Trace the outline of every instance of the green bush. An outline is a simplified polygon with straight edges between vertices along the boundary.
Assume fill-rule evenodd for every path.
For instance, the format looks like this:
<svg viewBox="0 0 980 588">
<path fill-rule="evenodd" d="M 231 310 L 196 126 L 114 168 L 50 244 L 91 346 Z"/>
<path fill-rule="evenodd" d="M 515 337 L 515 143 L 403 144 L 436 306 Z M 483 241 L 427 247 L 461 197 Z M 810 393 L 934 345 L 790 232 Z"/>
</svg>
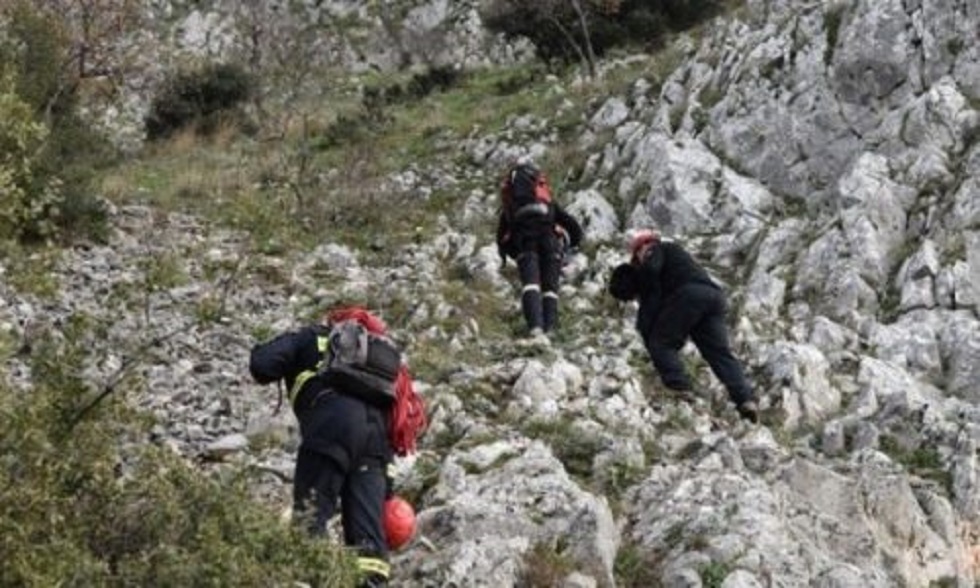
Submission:
<svg viewBox="0 0 980 588">
<path fill-rule="evenodd" d="M 437 66 L 428 68 L 424 71 L 416 74 L 409 80 L 407 90 L 409 94 L 417 99 L 423 98 L 436 91 L 445 91 L 456 85 L 461 79 L 461 71 L 450 66 Z"/>
<path fill-rule="evenodd" d="M 14 2 L 0 8 L 0 93 L 5 115 L 0 118 L 0 131 L 3 155 L 0 159 L 0 174 L 6 183 L 0 193 L 4 199 L 5 218 L 0 223 L 15 221 L 15 229 L 0 231 L 23 242 L 84 237 L 102 240 L 106 234 L 106 211 L 92 192 L 93 171 L 112 161 L 115 154 L 108 142 L 78 115 L 78 80 L 72 77 L 68 40 L 61 33 L 62 28 L 54 15 L 40 11 L 27 2 Z"/>
<path fill-rule="evenodd" d="M 254 82 L 250 74 L 237 64 L 208 64 L 198 69 L 178 73 L 164 84 L 161 91 L 153 100 L 145 125 L 148 139 L 155 140 L 166 138 L 178 131 L 191 128 L 200 134 L 209 135 L 228 122 L 241 123 L 242 119 L 239 107 L 251 97 L 254 87 Z"/>
<path fill-rule="evenodd" d="M 141 442 L 146 435 L 138 416 L 119 405 L 100 405 L 73 428 L 70 423 L 93 393 L 78 376 L 87 360 L 84 350 L 92 332 L 79 321 L 71 322 L 62 341 L 45 338 L 35 347 L 32 363 L 33 388 L 17 392 L 0 383 L 0 561 L 4 561 L 0 584 L 10 586 L 292 586 L 299 582 L 321 587 L 353 586 L 355 565 L 342 549 L 308 537 L 292 526 L 283 525 L 271 510 L 250 500 L 246 472 L 234 469 L 225 476 L 206 477 L 170 450 Z"/>
<path fill-rule="evenodd" d="M 0 234 L 20 238 L 31 235 L 45 235 L 53 232 L 48 211 L 57 206 L 61 199 L 58 183 L 52 178 L 42 178 L 36 172 L 36 154 L 47 137 L 47 127 L 34 120 L 31 108 L 14 93 L 11 76 L 4 76 L 0 81 Z"/>
<path fill-rule="evenodd" d="M 371 119 L 383 114 L 383 109 L 390 105 L 405 104 L 420 100 L 437 91 L 446 91 L 457 85 L 463 78 L 460 71 L 450 66 L 427 67 L 424 71 L 416 73 L 404 84 L 396 82 L 380 86 L 369 86 L 364 89 L 362 99 L 366 119 Z"/>
<path fill-rule="evenodd" d="M 667 32 L 685 30 L 718 14 L 726 7 L 726 0 L 624 0 L 620 2 L 582 2 L 589 31 L 589 40 L 596 55 L 600 57 L 613 48 L 629 46 L 654 47 L 661 46 Z M 585 47 L 586 39 L 577 14 L 570 3 L 552 4 L 548 6 L 530 4 L 519 0 L 493 0 L 486 8 L 483 17 L 487 28 L 511 38 L 526 38 L 534 45 L 539 57 L 546 62 L 572 63 L 581 59 L 577 48 Z"/>
</svg>

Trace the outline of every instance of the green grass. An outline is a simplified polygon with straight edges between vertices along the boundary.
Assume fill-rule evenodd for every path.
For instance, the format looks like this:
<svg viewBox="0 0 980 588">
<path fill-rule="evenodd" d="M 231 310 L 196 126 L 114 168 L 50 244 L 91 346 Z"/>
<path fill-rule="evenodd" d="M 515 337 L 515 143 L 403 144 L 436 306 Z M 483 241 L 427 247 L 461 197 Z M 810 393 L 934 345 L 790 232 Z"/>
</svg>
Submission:
<svg viewBox="0 0 980 588">
<path fill-rule="evenodd" d="M 699 572 L 705 588 L 720 588 L 724 582 L 725 579 L 731 572 L 730 566 L 726 563 L 716 562 L 713 561 L 700 568 Z"/>
<path fill-rule="evenodd" d="M 525 555 L 524 564 L 523 585 L 529 588 L 548 588 L 561 585 L 565 577 L 574 570 L 574 562 L 564 551 L 564 546 L 560 541 L 558 545 L 551 545 L 544 543 L 535 544 Z"/>
<path fill-rule="evenodd" d="M 272 253 L 308 247 L 328 237 L 363 250 L 378 249 L 374 235 L 384 234 L 384 247 L 397 248 L 416 239 L 416 230 L 431 231 L 439 214 L 451 213 L 471 188 L 495 189 L 495 185 L 482 185 L 486 180 L 447 188 L 431 186 L 437 190 L 424 200 L 416 194 L 393 195 L 384 182 L 389 174 L 434 165 L 438 169 L 458 162 L 457 142 L 475 132 L 492 133 L 502 130 L 514 116 L 529 115 L 548 120 L 564 100 L 571 99 L 582 104 L 605 90 L 601 85 L 562 94 L 549 91 L 553 84 L 540 67 L 530 65 L 503 69 L 486 69 L 466 73 L 454 87 L 415 99 L 384 105 L 379 116 L 366 116 L 362 106 L 352 105 L 348 94 L 343 109 L 325 100 L 319 109 L 313 104 L 303 104 L 303 124 L 293 123 L 284 137 L 272 140 L 249 138 L 227 131 L 207 141 L 186 133 L 147 149 L 145 153 L 104 173 L 101 190 L 113 201 L 145 203 L 167 210 L 193 213 L 224 225 L 250 232 L 255 250 Z M 584 162 L 586 154 L 564 148 L 554 163 L 558 191 L 568 161 Z M 566 114 L 562 123 L 570 131 L 581 123 L 575 107 Z M 337 125 L 338 111 L 346 112 L 345 124 Z M 345 136 L 335 135 L 342 128 Z"/>
<path fill-rule="evenodd" d="M 625 543 L 620 546 L 614 562 L 614 573 L 617 585 L 626 588 L 659 588 L 663 586 L 661 575 L 665 554 L 633 543 Z"/>
<path fill-rule="evenodd" d="M 0 256 L 3 260 L 6 272 L 2 277 L 11 288 L 23 294 L 31 294 L 42 299 L 52 299 L 56 296 L 59 286 L 54 270 L 63 253 L 60 249 L 47 247 L 39 247 L 23 246 L 11 241 L 0 242 Z"/>
<path fill-rule="evenodd" d="M 533 421 L 524 426 L 524 430 L 527 436 L 547 443 L 570 475 L 589 484 L 593 477 L 593 460 L 596 454 L 603 448 L 604 442 L 598 437 L 586 435 L 574 426 L 574 421 L 567 417 L 554 421 Z"/>
</svg>

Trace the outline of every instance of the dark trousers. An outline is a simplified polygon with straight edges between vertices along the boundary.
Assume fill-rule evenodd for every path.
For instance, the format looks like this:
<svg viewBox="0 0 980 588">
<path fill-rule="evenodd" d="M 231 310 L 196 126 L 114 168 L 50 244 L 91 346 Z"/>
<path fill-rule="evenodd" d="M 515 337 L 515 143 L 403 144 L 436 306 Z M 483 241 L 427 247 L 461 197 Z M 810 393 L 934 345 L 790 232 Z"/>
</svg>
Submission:
<svg viewBox="0 0 980 588">
<path fill-rule="evenodd" d="M 303 520 L 311 534 L 320 535 L 325 531 L 327 523 L 335 515 L 338 499 L 340 501 L 343 531 L 345 544 L 354 547 L 361 553 L 373 555 L 386 555 L 386 545 L 382 525 L 382 506 L 385 499 L 386 483 L 384 466 L 380 462 L 372 464 L 362 464 L 345 473 L 333 458 L 309 449 L 301 447 L 298 453 L 294 483 L 294 512 Z"/>
<path fill-rule="evenodd" d="M 519 275 L 522 285 L 522 309 L 528 329 L 540 328 L 547 332 L 557 327 L 558 317 L 558 289 L 561 272 L 561 254 L 558 241 L 551 232 L 539 235 L 530 235 L 519 238 L 519 253 L 517 259 Z"/>
<path fill-rule="evenodd" d="M 722 292 L 717 288 L 704 284 L 693 283 L 683 286 L 667 299 L 655 320 L 651 331 L 643 335 L 647 351 L 665 386 L 678 390 L 689 390 L 691 386 L 689 377 L 680 358 L 679 352 L 689 337 L 717 377 L 727 389 L 730 399 L 737 405 L 753 398 L 753 392 L 746 379 L 741 365 L 731 350 L 727 328 L 725 323 L 726 305 Z"/>
<path fill-rule="evenodd" d="M 301 421 L 303 440 L 297 456 L 293 492 L 293 510 L 297 521 L 305 526 L 312 535 L 324 534 L 328 521 L 335 515 L 339 500 L 345 544 L 356 549 L 365 586 L 381 586 L 388 578 L 388 549 L 382 521 L 383 506 L 388 490 L 386 470 L 390 456 L 384 418 L 379 409 L 370 407 L 359 400 L 336 393 L 322 394 Z"/>
</svg>

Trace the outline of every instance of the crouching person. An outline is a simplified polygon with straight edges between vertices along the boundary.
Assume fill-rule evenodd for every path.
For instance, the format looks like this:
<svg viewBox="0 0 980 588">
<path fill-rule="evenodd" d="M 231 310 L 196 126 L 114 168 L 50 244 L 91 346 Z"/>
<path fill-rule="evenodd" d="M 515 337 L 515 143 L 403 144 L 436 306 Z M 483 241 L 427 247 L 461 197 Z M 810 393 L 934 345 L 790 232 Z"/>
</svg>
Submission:
<svg viewBox="0 0 980 588">
<path fill-rule="evenodd" d="M 686 250 L 677 243 L 663 239 L 655 230 L 641 230 L 629 240 L 630 261 L 617 266 L 610 277 L 609 292 L 620 301 L 638 300 L 639 306 L 635 326 L 664 385 L 673 390 L 689 392 L 693 387 L 678 353 L 689 338 L 693 341 L 699 352 L 725 387 L 740 416 L 751 423 L 758 423 L 758 408 L 753 391 L 743 372 L 742 363 L 733 355 L 726 326 L 727 304 L 722 290 Z"/>
<path fill-rule="evenodd" d="M 408 372 L 394 343 L 385 336 L 386 328 L 383 322 L 362 308 L 350 307 L 328 312 L 320 323 L 282 334 L 253 348 L 250 357 L 250 372 L 256 382 L 263 384 L 285 380 L 293 410 L 299 423 L 301 441 L 296 460 L 293 494 L 294 519 L 305 524 L 312 535 L 323 535 L 340 502 L 344 543 L 356 550 L 362 588 L 386 586 L 389 578 L 388 550 L 382 518 L 384 502 L 391 492 L 391 482 L 386 473 L 395 453 L 405 454 L 405 448 L 393 449 L 390 423 L 399 386 L 403 396 L 414 393 Z"/>
</svg>

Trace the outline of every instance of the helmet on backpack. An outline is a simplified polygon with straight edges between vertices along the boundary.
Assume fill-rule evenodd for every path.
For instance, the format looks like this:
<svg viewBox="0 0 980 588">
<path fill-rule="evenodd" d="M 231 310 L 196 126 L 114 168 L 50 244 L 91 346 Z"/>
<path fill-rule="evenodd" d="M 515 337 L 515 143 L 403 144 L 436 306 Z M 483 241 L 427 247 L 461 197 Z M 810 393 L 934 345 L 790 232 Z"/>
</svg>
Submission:
<svg viewBox="0 0 980 588">
<path fill-rule="evenodd" d="M 391 496 L 385 501 L 383 511 L 383 525 L 389 549 L 397 550 L 404 546 L 414 537 L 416 530 L 416 517 L 414 509 L 406 500 L 397 496 Z"/>
<path fill-rule="evenodd" d="M 501 185 L 501 195 L 504 208 L 511 216 L 520 215 L 521 211 L 525 213 L 532 213 L 547 214 L 551 200 L 551 190 L 546 175 L 528 158 L 522 157 L 517 159 L 513 165 L 509 167 Z"/>
</svg>

